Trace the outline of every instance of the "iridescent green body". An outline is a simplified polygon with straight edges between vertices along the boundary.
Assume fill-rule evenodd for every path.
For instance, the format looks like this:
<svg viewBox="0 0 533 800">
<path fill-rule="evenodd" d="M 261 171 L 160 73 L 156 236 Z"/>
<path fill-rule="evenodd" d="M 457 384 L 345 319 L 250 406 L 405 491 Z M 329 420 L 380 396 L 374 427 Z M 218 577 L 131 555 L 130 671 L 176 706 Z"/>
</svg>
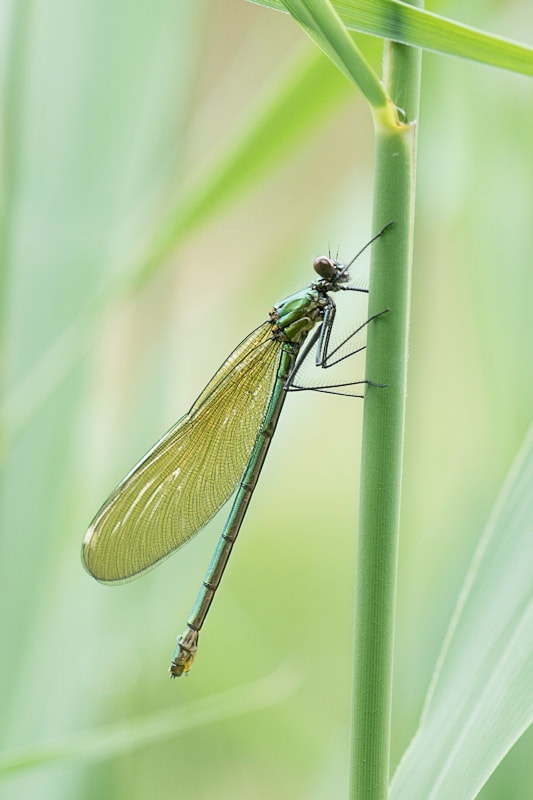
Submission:
<svg viewBox="0 0 533 800">
<path fill-rule="evenodd" d="M 187 673 L 192 665 L 198 644 L 198 636 L 220 581 L 258 479 L 287 394 L 302 361 L 312 347 L 317 346 L 316 364 L 326 367 L 327 349 L 336 307 L 329 294 L 347 288 L 348 268 L 324 256 L 313 263 L 320 277 L 307 288 L 288 297 L 274 306 L 267 321 L 249 335 L 229 356 L 190 409 L 122 481 L 97 513 L 84 539 L 82 557 L 87 570 L 102 583 L 123 582 L 147 570 L 179 548 L 200 531 L 237 489 L 231 510 L 185 630 L 179 638 L 170 668 L 172 678 Z"/>
<path fill-rule="evenodd" d="M 185 630 L 179 638 L 172 660 L 170 670 L 172 676 L 178 677 L 190 671 L 198 646 L 198 636 L 213 599 L 241 526 L 256 485 L 274 433 L 286 396 L 287 382 L 293 370 L 300 347 L 309 332 L 321 318 L 324 312 L 323 295 L 313 287 L 290 296 L 272 309 L 269 322 L 271 341 L 278 343 L 279 358 L 270 400 L 229 515 L 208 569 Z"/>
</svg>

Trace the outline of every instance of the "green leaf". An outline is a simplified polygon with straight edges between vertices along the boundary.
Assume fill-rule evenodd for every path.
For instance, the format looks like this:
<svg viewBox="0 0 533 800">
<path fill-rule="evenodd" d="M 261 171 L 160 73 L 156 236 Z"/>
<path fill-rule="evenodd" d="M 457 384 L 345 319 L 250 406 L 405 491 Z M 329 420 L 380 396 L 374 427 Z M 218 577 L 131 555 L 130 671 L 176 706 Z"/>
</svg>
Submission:
<svg viewBox="0 0 533 800">
<path fill-rule="evenodd" d="M 533 76 L 533 49 L 502 37 L 496 36 L 396 0 L 332 0 L 332 5 L 347 28 L 358 32 L 377 36 L 442 54 L 460 57 Z M 283 0 L 249 0 L 277 10 L 285 10 Z"/>
<path fill-rule="evenodd" d="M 415 797 L 439 800 L 474 798 L 512 746 L 533 721 L 533 494 L 533 429 L 531 429 L 505 483 L 474 557 L 437 665 L 418 730 L 399 767 L 392 783 L 391 800 L 410 800 Z"/>
<path fill-rule="evenodd" d="M 334 63 L 365 95 L 374 108 L 384 108 L 387 104 L 387 98 L 379 79 L 355 44 L 333 8 L 329 0 L 283 0 L 283 4 L 293 17 Z"/>
</svg>

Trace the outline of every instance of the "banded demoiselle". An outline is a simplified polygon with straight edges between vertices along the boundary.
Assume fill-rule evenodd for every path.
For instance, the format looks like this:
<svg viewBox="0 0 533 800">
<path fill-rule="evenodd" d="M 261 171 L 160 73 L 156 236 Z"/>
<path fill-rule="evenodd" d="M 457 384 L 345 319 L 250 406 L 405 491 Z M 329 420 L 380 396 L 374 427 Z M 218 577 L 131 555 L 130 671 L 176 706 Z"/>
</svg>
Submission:
<svg viewBox="0 0 533 800">
<path fill-rule="evenodd" d="M 297 384 L 296 377 L 307 355 L 316 347 L 315 366 L 326 368 L 364 349 L 364 344 L 354 345 L 352 352 L 340 354 L 348 339 L 357 342 L 357 335 L 377 314 L 365 321 L 340 345 L 329 348 L 337 306 L 329 294 L 343 290 L 367 293 L 367 289 L 349 285 L 349 268 L 356 258 L 389 227 L 391 223 L 378 233 L 346 266 L 325 255 L 314 260 L 314 269 L 319 277 L 310 286 L 282 300 L 271 309 L 268 319 L 245 338 L 224 362 L 188 412 L 172 427 L 119 484 L 97 513 L 84 538 L 82 556 L 87 571 L 102 583 L 120 583 L 141 574 L 181 547 L 200 531 L 237 490 L 234 502 L 185 629 L 179 638 L 170 666 L 171 678 L 189 673 L 197 651 L 199 634 L 221 579 L 257 482 L 288 391 L 306 388 Z M 322 387 L 318 390 L 342 394 L 345 387 L 370 382 L 362 380 Z"/>
</svg>

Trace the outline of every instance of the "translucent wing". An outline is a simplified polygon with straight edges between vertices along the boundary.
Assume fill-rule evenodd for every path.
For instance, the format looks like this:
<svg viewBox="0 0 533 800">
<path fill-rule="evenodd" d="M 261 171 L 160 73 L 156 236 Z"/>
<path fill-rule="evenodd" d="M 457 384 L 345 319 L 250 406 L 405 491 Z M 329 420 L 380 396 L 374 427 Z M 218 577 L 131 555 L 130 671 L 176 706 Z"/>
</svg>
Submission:
<svg viewBox="0 0 533 800">
<path fill-rule="evenodd" d="M 231 354 L 200 395 L 188 413 L 175 424 L 117 487 L 95 517 L 84 539 L 82 554 L 85 565 L 93 576 L 103 582 L 124 581 L 146 570 L 186 543 L 207 523 L 230 497 L 240 480 L 247 464 L 274 387 L 282 346 L 280 342 L 272 339 L 270 322 L 266 322 L 247 337 Z"/>
</svg>

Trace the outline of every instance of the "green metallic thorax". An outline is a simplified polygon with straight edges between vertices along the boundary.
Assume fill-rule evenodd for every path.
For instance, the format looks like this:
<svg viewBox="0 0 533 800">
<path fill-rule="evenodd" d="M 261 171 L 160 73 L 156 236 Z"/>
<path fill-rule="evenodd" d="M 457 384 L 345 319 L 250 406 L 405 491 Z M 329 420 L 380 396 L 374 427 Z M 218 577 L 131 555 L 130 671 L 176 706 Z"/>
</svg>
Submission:
<svg viewBox="0 0 533 800">
<path fill-rule="evenodd" d="M 276 304 L 269 314 L 274 324 L 274 332 L 287 341 L 300 345 L 309 333 L 322 318 L 327 304 L 324 293 L 315 288 L 316 284 L 312 284 L 312 286 L 293 294 Z"/>
</svg>

